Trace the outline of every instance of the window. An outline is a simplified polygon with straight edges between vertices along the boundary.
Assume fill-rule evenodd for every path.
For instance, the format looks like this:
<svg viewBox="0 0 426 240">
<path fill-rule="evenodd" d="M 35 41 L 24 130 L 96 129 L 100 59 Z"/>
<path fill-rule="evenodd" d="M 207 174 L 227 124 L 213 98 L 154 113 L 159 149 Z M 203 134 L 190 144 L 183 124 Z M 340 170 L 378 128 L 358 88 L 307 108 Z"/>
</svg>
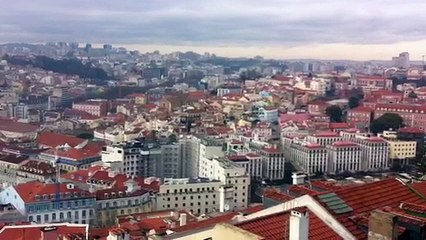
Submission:
<svg viewBox="0 0 426 240">
<path fill-rule="evenodd" d="M 41 221 L 41 215 L 37 215 L 36 218 L 36 220 L 39 224 Z"/>
<path fill-rule="evenodd" d="M 71 219 L 72 214 L 71 213 L 69 210 L 67 213 L 67 218 L 70 219 Z"/>
<path fill-rule="evenodd" d="M 59 215 L 61 222 L 64 218 L 64 213 L 62 212 L 60 212 Z"/>
<path fill-rule="evenodd" d="M 192 201 L 190 204 L 191 208 L 193 205 Z"/>
<path fill-rule="evenodd" d="M 86 210 L 82 210 L 82 217 L 85 218 L 86 216 Z"/>
<path fill-rule="evenodd" d="M 33 216 L 29 216 L 29 221 L 30 223 L 33 222 Z"/>
</svg>

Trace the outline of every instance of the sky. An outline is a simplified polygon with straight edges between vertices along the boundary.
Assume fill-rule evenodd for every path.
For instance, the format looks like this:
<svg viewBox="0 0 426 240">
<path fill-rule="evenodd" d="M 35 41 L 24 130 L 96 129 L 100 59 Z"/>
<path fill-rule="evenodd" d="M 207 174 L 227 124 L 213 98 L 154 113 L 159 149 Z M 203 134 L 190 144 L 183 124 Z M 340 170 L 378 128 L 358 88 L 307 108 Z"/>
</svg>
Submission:
<svg viewBox="0 0 426 240">
<path fill-rule="evenodd" d="M 258 55 L 266 57 L 284 59 L 296 58 L 351 59 L 355 60 L 388 59 L 404 51 L 408 51 L 413 59 L 421 59 L 426 53 L 426 1 L 420 0 L 402 1 L 398 0 L 216 0 L 18 0 L 0 0 L 0 42 L 27 42 L 34 43 L 64 41 L 71 42 L 109 43 L 115 45 L 143 51 L 159 50 L 165 52 L 193 50 L 199 52 L 213 52 L 222 56 L 235 56 L 252 57 Z"/>
</svg>

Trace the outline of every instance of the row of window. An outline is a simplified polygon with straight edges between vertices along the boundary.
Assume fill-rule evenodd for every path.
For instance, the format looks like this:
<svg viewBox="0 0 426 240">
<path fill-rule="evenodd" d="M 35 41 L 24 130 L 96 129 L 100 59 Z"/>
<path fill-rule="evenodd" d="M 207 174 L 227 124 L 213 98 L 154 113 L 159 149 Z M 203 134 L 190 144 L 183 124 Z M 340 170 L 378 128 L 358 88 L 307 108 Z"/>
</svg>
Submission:
<svg viewBox="0 0 426 240">
<path fill-rule="evenodd" d="M 35 215 L 35 219 L 33 215 L 30 215 L 28 218 L 29 222 L 34 222 L 41 223 L 42 221 L 42 217 L 43 215 L 43 222 L 50 222 L 72 220 L 70 219 L 78 220 L 80 217 L 80 212 L 78 211 L 74 211 L 74 215 L 72 211 L 69 211 L 65 212 L 59 212 L 59 216 L 57 213 L 55 213 L 40 215 Z M 82 210 L 81 213 L 81 218 L 85 219 L 89 216 L 93 216 L 93 210 L 89 210 L 88 213 L 86 210 Z"/>
</svg>

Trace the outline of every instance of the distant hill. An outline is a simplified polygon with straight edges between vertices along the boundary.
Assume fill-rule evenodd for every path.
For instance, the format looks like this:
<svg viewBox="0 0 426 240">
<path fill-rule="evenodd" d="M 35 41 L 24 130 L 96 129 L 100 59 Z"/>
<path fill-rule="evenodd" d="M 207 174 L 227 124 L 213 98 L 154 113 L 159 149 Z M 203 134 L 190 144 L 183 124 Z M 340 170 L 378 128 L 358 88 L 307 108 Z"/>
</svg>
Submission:
<svg viewBox="0 0 426 240">
<path fill-rule="evenodd" d="M 84 64 L 77 59 L 72 58 L 68 59 L 62 59 L 58 60 L 44 56 L 37 56 L 34 58 L 23 58 L 20 56 L 14 56 L 6 55 L 2 58 L 6 60 L 11 64 L 24 66 L 29 65 L 47 70 L 64 74 L 73 75 L 77 75 L 82 78 L 94 79 L 105 80 L 111 79 L 105 71 L 101 68 L 93 67 L 90 63 Z"/>
</svg>

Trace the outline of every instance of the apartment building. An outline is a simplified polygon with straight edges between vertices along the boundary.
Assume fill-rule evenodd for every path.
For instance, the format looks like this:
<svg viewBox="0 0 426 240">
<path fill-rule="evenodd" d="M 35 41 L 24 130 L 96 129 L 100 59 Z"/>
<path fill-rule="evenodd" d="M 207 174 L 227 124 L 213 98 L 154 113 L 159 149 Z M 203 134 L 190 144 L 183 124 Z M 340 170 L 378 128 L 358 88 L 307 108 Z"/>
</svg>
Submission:
<svg viewBox="0 0 426 240">
<path fill-rule="evenodd" d="M 384 131 L 380 136 L 384 138 L 389 145 L 389 157 L 391 161 L 391 165 L 395 163 L 397 163 L 401 165 L 405 165 L 409 163 L 409 160 L 413 159 L 416 155 L 416 150 L 417 142 L 414 140 L 408 141 L 410 140 L 401 140 L 397 138 L 397 132 L 395 131 Z"/>
<path fill-rule="evenodd" d="M 378 103 L 375 107 L 374 118 L 378 118 L 386 113 L 395 113 L 402 117 L 403 121 L 406 126 L 418 128 L 424 132 L 426 132 L 426 106 L 418 104 L 406 104 L 388 103 L 384 104 Z"/>
<path fill-rule="evenodd" d="M 153 196 L 148 189 L 142 188 L 138 182 L 133 179 L 130 179 L 124 182 L 123 187 L 118 187 L 108 188 L 96 191 L 96 226 L 102 227 L 111 226 L 115 224 L 116 217 L 122 215 L 127 215 L 136 213 L 149 212 L 153 210 L 152 200 Z M 147 184 L 151 184 L 149 181 Z M 149 180 L 150 178 L 144 180 Z"/>
<path fill-rule="evenodd" d="M 357 136 L 354 140 L 360 147 L 362 152 L 361 156 L 362 158 L 361 169 L 364 171 L 385 170 L 389 168 L 389 159 L 390 150 L 389 145 L 383 138 L 377 137 L 369 137 Z"/>
<path fill-rule="evenodd" d="M 262 156 L 255 153 L 246 153 L 248 154 L 240 155 L 236 155 L 228 156 L 229 161 L 230 160 L 239 166 L 246 169 L 246 171 L 252 178 L 261 179 L 263 176 L 263 165 Z"/>
<path fill-rule="evenodd" d="M 263 164 L 263 177 L 268 179 L 271 180 L 280 180 L 284 178 L 285 161 L 284 154 L 281 150 L 274 146 L 270 147 L 265 147 L 258 151 L 256 152 L 261 155 Z"/>
<path fill-rule="evenodd" d="M 294 163 L 303 170 L 303 172 L 310 174 L 321 173 L 328 173 L 328 153 L 325 147 L 319 144 L 315 143 L 298 142 L 291 145 L 291 158 L 293 163 Z"/>
<path fill-rule="evenodd" d="M 101 153 L 101 158 L 104 165 L 111 168 L 113 172 L 116 171 L 134 176 L 145 176 L 147 177 L 155 175 L 155 167 L 156 163 L 151 160 L 149 151 L 143 143 L 139 141 L 133 140 L 134 141 L 117 143 L 104 147 Z"/>
<path fill-rule="evenodd" d="M 225 158 L 220 158 L 216 157 L 209 159 L 202 159 L 200 167 L 200 177 L 203 177 L 211 179 L 218 180 L 222 183 L 223 188 L 221 189 L 221 193 L 225 199 L 220 207 L 220 210 L 223 211 L 227 209 L 234 210 L 247 208 L 248 204 L 250 183 L 250 176 L 247 172 L 245 168 L 241 167 L 235 163 Z"/>
<path fill-rule="evenodd" d="M 26 216 L 27 221 L 39 223 L 62 222 L 78 223 L 80 224 L 93 223 L 95 218 L 96 199 L 89 191 L 85 191 L 71 183 L 43 183 L 35 181 L 8 187 L 0 193 L 0 204 L 12 204 L 22 215 Z"/>
<path fill-rule="evenodd" d="M 176 210 L 188 210 L 195 214 L 201 214 L 210 213 L 215 211 L 219 211 L 219 205 L 220 197 L 219 190 L 223 184 L 218 180 L 212 180 L 205 178 L 183 178 L 179 179 L 165 178 L 163 183 L 160 186 L 156 199 L 156 209 L 157 211 L 173 209 Z"/>
<path fill-rule="evenodd" d="M 321 144 L 319 145 L 325 146 L 333 144 L 334 142 L 341 141 L 342 139 L 342 137 L 336 132 L 319 132 L 312 135 L 309 135 L 306 137 L 306 141 L 312 143 Z"/>
<path fill-rule="evenodd" d="M 77 103 L 73 103 L 73 104 L 72 108 L 77 110 L 86 112 L 94 116 L 99 116 L 97 117 L 106 116 L 108 112 L 108 102 L 104 101 L 87 101 L 85 102 Z"/>
<path fill-rule="evenodd" d="M 354 172 L 361 171 L 361 147 L 355 143 L 350 141 L 337 141 L 330 145 L 326 146 L 327 151 L 328 155 L 328 172 L 334 174 L 340 173 L 346 171 Z"/>
</svg>

